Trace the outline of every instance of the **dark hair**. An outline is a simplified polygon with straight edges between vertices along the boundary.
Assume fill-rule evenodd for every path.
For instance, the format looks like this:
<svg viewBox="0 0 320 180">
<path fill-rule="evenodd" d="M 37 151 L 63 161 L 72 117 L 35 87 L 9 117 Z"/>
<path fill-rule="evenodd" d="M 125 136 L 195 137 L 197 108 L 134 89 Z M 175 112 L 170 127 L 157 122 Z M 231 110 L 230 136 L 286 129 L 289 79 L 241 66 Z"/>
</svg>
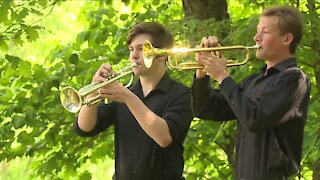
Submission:
<svg viewBox="0 0 320 180">
<path fill-rule="evenodd" d="M 295 8 L 290 6 L 284 5 L 280 6 L 278 6 L 265 9 L 262 14 L 261 16 L 274 16 L 279 18 L 278 23 L 281 35 L 288 33 L 291 33 L 293 36 L 293 40 L 291 44 L 290 45 L 289 49 L 292 54 L 294 54 L 300 41 L 301 41 L 303 34 L 303 19 L 301 13 Z"/>
<path fill-rule="evenodd" d="M 159 48 L 170 48 L 173 46 L 173 42 L 174 42 L 172 34 L 165 29 L 161 24 L 154 22 L 143 22 L 132 27 L 127 38 L 127 45 L 130 45 L 134 38 L 138 35 L 143 34 L 147 34 L 151 36 L 151 42 L 154 47 Z"/>
</svg>

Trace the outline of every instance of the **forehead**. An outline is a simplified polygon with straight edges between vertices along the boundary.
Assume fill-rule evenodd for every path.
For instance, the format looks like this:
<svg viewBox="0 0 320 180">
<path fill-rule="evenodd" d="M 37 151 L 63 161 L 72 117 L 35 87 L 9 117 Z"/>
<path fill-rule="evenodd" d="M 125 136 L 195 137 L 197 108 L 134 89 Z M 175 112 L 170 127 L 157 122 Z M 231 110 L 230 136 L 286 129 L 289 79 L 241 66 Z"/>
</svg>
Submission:
<svg viewBox="0 0 320 180">
<path fill-rule="evenodd" d="M 279 18 L 275 16 L 262 16 L 259 21 L 259 23 L 257 27 L 260 28 L 276 29 L 278 29 L 278 24 Z"/>
<path fill-rule="evenodd" d="M 147 40 L 151 41 L 151 36 L 147 34 L 140 34 L 136 36 L 132 39 L 132 40 L 131 44 L 128 46 L 134 46 L 141 45 Z"/>
</svg>

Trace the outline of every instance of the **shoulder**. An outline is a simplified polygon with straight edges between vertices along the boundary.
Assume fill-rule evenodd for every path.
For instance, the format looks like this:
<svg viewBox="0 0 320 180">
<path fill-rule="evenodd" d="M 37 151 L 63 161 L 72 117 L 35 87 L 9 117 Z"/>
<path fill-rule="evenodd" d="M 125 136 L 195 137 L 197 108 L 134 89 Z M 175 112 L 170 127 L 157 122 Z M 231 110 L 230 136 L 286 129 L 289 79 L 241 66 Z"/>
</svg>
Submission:
<svg viewBox="0 0 320 180">
<path fill-rule="evenodd" d="M 280 70 L 279 77 L 281 79 L 289 79 L 287 80 L 294 79 L 303 79 L 307 80 L 308 78 L 308 77 L 300 68 L 296 67 L 290 67 L 285 69 L 281 71 Z"/>
<path fill-rule="evenodd" d="M 181 96 L 190 96 L 191 98 L 191 89 L 180 82 L 177 81 L 173 79 L 171 79 L 167 90 L 169 96 L 176 98 L 180 97 Z"/>
<path fill-rule="evenodd" d="M 175 80 L 171 79 L 171 86 L 169 86 L 173 89 L 189 90 L 191 89 L 182 83 Z"/>
<path fill-rule="evenodd" d="M 246 77 L 242 80 L 242 85 L 244 83 L 245 84 L 250 82 L 254 79 L 258 77 L 256 76 L 258 76 L 262 73 L 254 73 Z"/>
</svg>

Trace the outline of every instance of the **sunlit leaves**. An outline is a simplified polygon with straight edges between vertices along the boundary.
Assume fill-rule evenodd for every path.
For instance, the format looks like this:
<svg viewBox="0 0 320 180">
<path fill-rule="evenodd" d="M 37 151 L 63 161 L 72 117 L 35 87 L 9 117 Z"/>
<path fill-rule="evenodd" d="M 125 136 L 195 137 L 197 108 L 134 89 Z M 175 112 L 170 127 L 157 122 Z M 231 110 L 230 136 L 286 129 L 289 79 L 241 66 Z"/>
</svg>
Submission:
<svg viewBox="0 0 320 180">
<path fill-rule="evenodd" d="M 25 78 L 32 78 L 31 63 L 27 61 L 21 61 L 19 65 L 19 71 L 18 71 L 21 76 Z"/>
<path fill-rule="evenodd" d="M 8 45 L 5 40 L 1 35 L 0 37 L 0 49 L 4 51 L 7 51 L 8 49 Z"/>
<path fill-rule="evenodd" d="M 21 45 L 25 37 L 29 41 L 33 41 L 38 38 L 38 32 L 40 29 L 40 27 L 36 25 L 32 25 L 36 22 L 40 20 L 40 16 L 44 14 L 43 12 L 47 7 L 54 6 L 54 0 L 40 0 L 20 1 L 16 1 L 6 0 L 0 2 L 0 48 L 6 50 L 7 48 L 4 41 L 10 41 L 12 38 L 14 43 Z M 37 18 L 35 21 L 35 16 Z"/>
<path fill-rule="evenodd" d="M 12 2 L 10 1 L 1 1 L 0 4 L 0 22 L 5 23 L 3 24 L 7 24 L 8 20 L 8 17 L 10 6 Z"/>
</svg>

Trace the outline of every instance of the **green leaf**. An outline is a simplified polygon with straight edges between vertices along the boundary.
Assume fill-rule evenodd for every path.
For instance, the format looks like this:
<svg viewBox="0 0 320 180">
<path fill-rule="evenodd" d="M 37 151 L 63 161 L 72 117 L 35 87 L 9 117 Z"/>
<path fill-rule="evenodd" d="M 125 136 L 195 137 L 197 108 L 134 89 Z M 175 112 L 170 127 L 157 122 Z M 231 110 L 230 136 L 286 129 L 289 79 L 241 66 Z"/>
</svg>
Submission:
<svg viewBox="0 0 320 180">
<path fill-rule="evenodd" d="M 130 0 L 123 0 L 121 1 L 127 5 L 130 3 Z"/>
<path fill-rule="evenodd" d="M 31 64 L 30 62 L 22 60 L 21 62 L 20 60 L 19 70 L 19 74 L 23 77 L 27 78 L 31 78 L 32 77 Z"/>
<path fill-rule="evenodd" d="M 91 58 L 95 57 L 95 53 L 93 49 L 91 48 L 87 48 L 83 50 L 80 55 L 81 59 L 85 60 L 89 59 L 93 59 Z"/>
<path fill-rule="evenodd" d="M 79 58 L 77 54 L 72 54 L 69 58 L 69 62 L 72 64 L 77 65 L 79 61 Z"/>
<path fill-rule="evenodd" d="M 0 36 L 0 49 L 4 51 L 7 51 L 9 47 L 8 46 L 4 39 Z"/>
<path fill-rule="evenodd" d="M 60 84 L 60 81 L 56 79 L 53 79 L 51 82 L 52 86 L 58 88 L 59 88 Z"/>
<path fill-rule="evenodd" d="M 22 128 L 25 124 L 25 117 L 21 115 L 16 114 L 12 117 L 13 121 L 12 119 L 13 128 L 14 127 L 17 129 Z"/>
<path fill-rule="evenodd" d="M 22 32 L 23 31 L 19 30 L 14 34 L 12 39 L 14 43 L 18 45 L 22 45 L 23 44 L 23 40 L 21 38 Z"/>
<path fill-rule="evenodd" d="M 82 180 L 91 180 L 92 177 L 90 172 L 88 171 L 86 171 L 81 174 L 80 175 L 79 179 Z"/>
<path fill-rule="evenodd" d="M 48 3 L 52 3 L 50 1 L 48 2 L 48 0 L 41 0 L 36 2 L 40 3 L 38 4 L 42 6 L 43 7 L 45 7 L 49 4 Z"/>
<path fill-rule="evenodd" d="M 44 81 L 42 80 L 47 80 L 48 76 L 47 73 L 41 65 L 37 64 L 35 64 L 33 68 L 34 76 L 35 79 L 39 82 Z"/>
<path fill-rule="evenodd" d="M 16 70 L 11 67 L 9 67 L 5 70 L 4 75 L 4 77 L 9 79 L 6 80 L 9 82 L 5 82 L 7 83 L 5 84 L 10 84 L 10 81 L 8 81 L 9 80 L 11 80 L 11 78 L 18 76 L 19 76 L 16 72 Z M 5 85 L 4 83 L 3 85 Z"/>
<path fill-rule="evenodd" d="M 126 21 L 129 16 L 128 14 L 121 14 L 120 16 L 120 20 L 125 21 Z"/>
<path fill-rule="evenodd" d="M 9 148 L 9 152 L 14 154 L 16 156 L 22 156 L 25 152 L 26 147 L 25 146 L 24 144 L 20 144 L 19 142 L 19 144 L 15 142 L 11 143 L 14 144 L 18 144 L 13 146 L 14 147 Z"/>
<path fill-rule="evenodd" d="M 3 88 L 5 89 L 0 89 L 0 93 L 1 97 L 2 98 L 6 100 L 11 100 L 14 95 L 14 94 L 10 88 Z"/>
<path fill-rule="evenodd" d="M 0 22 L 6 22 L 8 20 L 9 10 L 11 2 L 12 1 L 3 1 L 2 3 L 1 1 L 0 8 Z"/>
<path fill-rule="evenodd" d="M 152 5 L 156 6 L 159 5 L 159 0 L 153 0 L 152 3 Z"/>
<path fill-rule="evenodd" d="M 18 66 L 20 61 L 22 61 L 22 59 L 18 57 L 14 56 L 13 56 L 6 54 L 5 57 L 9 62 L 11 65 L 11 66 L 13 69 L 17 69 Z"/>
<path fill-rule="evenodd" d="M 20 13 L 16 15 L 16 18 L 15 18 L 17 22 L 22 22 L 24 18 L 28 15 L 28 9 L 23 9 Z"/>
<path fill-rule="evenodd" d="M 27 145 L 31 145 L 35 142 L 33 137 L 29 136 L 31 135 L 29 134 L 24 131 L 25 132 L 21 132 L 18 137 L 17 141 L 21 143 L 22 144 Z"/>
<path fill-rule="evenodd" d="M 36 29 L 37 29 L 36 27 L 28 26 L 27 25 L 24 29 L 27 35 L 27 38 L 29 41 L 33 41 L 37 39 L 38 37 L 39 39 L 39 37 L 38 33 Z"/>
<path fill-rule="evenodd" d="M 107 14 L 108 20 L 110 20 L 117 15 L 116 14 L 116 13 L 113 8 L 108 8 L 106 12 L 105 11 L 106 16 Z"/>
<path fill-rule="evenodd" d="M 12 125 L 11 127 L 11 125 L 6 125 L 2 127 L 0 127 L 0 133 L 1 139 L 13 139 L 14 135 L 15 135 L 14 131 L 11 130 Z"/>
</svg>

